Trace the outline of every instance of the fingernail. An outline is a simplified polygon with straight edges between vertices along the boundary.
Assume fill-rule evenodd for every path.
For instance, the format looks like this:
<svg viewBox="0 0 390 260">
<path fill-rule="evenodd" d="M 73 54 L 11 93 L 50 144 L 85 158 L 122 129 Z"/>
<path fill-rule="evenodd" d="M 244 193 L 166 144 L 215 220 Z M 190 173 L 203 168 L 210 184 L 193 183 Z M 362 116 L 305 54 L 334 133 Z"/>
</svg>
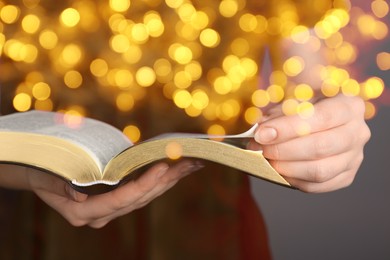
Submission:
<svg viewBox="0 0 390 260">
<path fill-rule="evenodd" d="M 157 177 L 157 178 L 161 178 L 168 170 L 169 168 L 168 166 L 164 166 L 162 167 L 158 170 Z"/>
<path fill-rule="evenodd" d="M 268 127 L 266 127 L 261 129 L 256 133 L 255 138 L 255 140 L 260 143 L 267 143 L 273 141 L 277 136 L 277 132 L 274 128 Z"/>
</svg>

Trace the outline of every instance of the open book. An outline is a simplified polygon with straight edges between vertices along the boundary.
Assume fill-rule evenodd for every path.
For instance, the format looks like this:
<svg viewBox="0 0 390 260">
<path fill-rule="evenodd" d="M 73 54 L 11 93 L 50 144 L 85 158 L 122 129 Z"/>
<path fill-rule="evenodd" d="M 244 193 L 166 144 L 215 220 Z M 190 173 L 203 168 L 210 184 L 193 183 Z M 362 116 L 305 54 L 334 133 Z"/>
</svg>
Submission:
<svg viewBox="0 0 390 260">
<path fill-rule="evenodd" d="M 36 168 L 56 175 L 71 183 L 75 188 L 82 192 L 91 193 L 94 187 L 102 187 L 106 190 L 112 189 L 123 181 L 134 179 L 142 172 L 142 168 L 160 160 L 187 157 L 207 160 L 240 170 L 254 176 L 285 186 L 291 186 L 288 182 L 274 170 L 263 156 L 261 151 L 252 151 L 227 143 L 226 140 L 252 137 L 253 129 L 243 134 L 230 136 L 210 136 L 203 134 L 182 134 L 178 133 L 166 134 L 133 145 L 121 131 L 103 122 L 83 117 L 76 122 L 67 120 L 66 115 L 60 113 L 39 111 L 30 111 L 0 117 L 0 163 L 18 164 Z M 216 141 L 215 138 L 223 138 L 224 142 Z"/>
</svg>

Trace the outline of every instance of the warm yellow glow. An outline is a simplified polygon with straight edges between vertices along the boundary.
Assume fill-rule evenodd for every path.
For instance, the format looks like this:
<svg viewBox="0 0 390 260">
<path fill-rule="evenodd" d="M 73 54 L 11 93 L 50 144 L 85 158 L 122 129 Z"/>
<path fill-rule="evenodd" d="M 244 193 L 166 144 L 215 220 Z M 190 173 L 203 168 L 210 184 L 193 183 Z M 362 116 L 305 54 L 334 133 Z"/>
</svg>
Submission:
<svg viewBox="0 0 390 260">
<path fill-rule="evenodd" d="M 277 84 L 275 85 L 285 86 L 287 84 L 288 80 L 287 75 L 282 71 L 278 70 L 274 70 L 271 74 L 269 79 L 271 84 Z"/>
<path fill-rule="evenodd" d="M 175 92 L 173 96 L 174 103 L 175 103 L 177 107 L 181 108 L 185 108 L 189 107 L 192 103 L 192 95 L 186 90 L 179 90 Z"/>
<path fill-rule="evenodd" d="M 371 78 L 364 82 L 359 82 L 352 77 L 358 73 L 350 67 L 359 57 L 360 47 L 389 36 L 387 20 L 390 4 L 384 0 L 370 0 L 371 9 L 354 6 L 350 0 L 312 1 L 311 9 L 299 9 L 302 5 L 289 0 L 272 3 L 272 12 L 262 13 L 264 5 L 243 0 L 222 0 L 215 2 L 183 0 L 156 0 L 134 1 L 128 0 L 90 1 L 75 1 L 63 4 L 53 9 L 41 0 L 22 0 L 20 5 L 10 5 L 0 0 L 0 24 L 1 86 L 15 85 L 14 106 L 21 110 L 34 108 L 47 110 L 58 109 L 81 111 L 92 108 L 87 92 L 77 88 L 86 87 L 95 89 L 96 100 L 104 103 L 93 106 L 109 104 L 116 106 L 119 113 L 130 111 L 147 100 L 151 91 L 160 97 L 158 106 L 164 106 L 164 102 L 170 102 L 190 117 L 202 116 L 206 127 L 217 122 L 224 122 L 231 127 L 244 120 L 251 125 L 260 120 L 270 103 L 280 104 L 285 115 L 301 115 L 303 121 L 310 116 L 314 94 L 309 84 L 317 72 L 322 94 L 328 98 L 340 93 L 351 96 L 361 96 L 367 103 L 369 118 L 375 114 L 375 108 L 369 100 L 380 97 L 384 90 L 384 82 L 377 78 Z M 278 39 L 287 37 L 292 44 L 303 48 L 304 55 L 291 54 L 288 59 L 280 52 Z M 379 69 L 386 73 L 390 68 L 390 55 L 385 49 L 377 51 L 376 60 Z M 321 54 L 331 66 L 320 65 L 312 67 L 308 61 L 312 55 Z M 264 50 L 269 47 L 271 68 L 261 72 Z M 60 103 L 63 87 L 69 95 L 80 94 L 80 98 L 68 99 Z M 298 132 L 303 134 L 310 131 L 304 123 Z M 78 105 L 78 110 L 68 105 Z"/>
<path fill-rule="evenodd" d="M 237 1 L 231 0 L 222 0 L 220 3 L 219 7 L 219 11 L 222 16 L 227 17 L 232 17 L 237 13 L 238 9 L 238 5 Z"/>
<path fill-rule="evenodd" d="M 48 99 L 44 100 L 36 100 L 34 104 L 34 108 L 37 110 L 39 110 L 52 111 L 53 109 L 53 103 L 51 99 Z"/>
<path fill-rule="evenodd" d="M 258 67 L 256 62 L 254 60 L 247 58 L 242 58 L 240 62 L 240 68 L 244 69 L 246 78 L 250 78 L 257 75 L 258 71 Z"/>
<path fill-rule="evenodd" d="M 72 67 L 79 63 L 81 61 L 83 54 L 83 52 L 79 45 L 74 44 L 70 44 L 66 46 L 65 47 L 61 53 L 61 57 L 62 65 L 65 67 Z"/>
<path fill-rule="evenodd" d="M 135 77 L 138 84 L 143 87 L 148 87 L 154 84 L 156 80 L 156 75 L 153 69 L 149 67 L 142 67 L 136 72 L 136 76 Z"/>
<path fill-rule="evenodd" d="M 311 132 L 311 128 L 310 124 L 304 121 L 300 122 L 295 130 L 298 135 L 303 136 L 309 135 Z"/>
<path fill-rule="evenodd" d="M 110 0 L 109 3 L 110 8 L 114 11 L 119 12 L 123 12 L 127 11 L 130 7 L 130 0 Z"/>
<path fill-rule="evenodd" d="M 74 89 L 78 88 L 82 85 L 83 79 L 83 78 L 80 72 L 73 70 L 66 72 L 66 74 L 64 76 L 64 82 L 66 86 L 72 89 Z"/>
<path fill-rule="evenodd" d="M 223 103 L 220 107 L 220 115 L 219 117 L 223 120 L 228 120 L 232 118 L 237 117 L 240 112 L 240 104 L 236 101 L 238 100 L 230 99 Z"/>
<path fill-rule="evenodd" d="M 257 27 L 258 26 L 258 22 L 256 18 L 257 17 L 252 14 L 246 13 L 240 17 L 239 24 L 240 27 L 243 31 L 248 32 L 254 31 Z"/>
<path fill-rule="evenodd" d="M 382 0 L 375 0 L 371 2 L 371 8 L 374 14 L 379 18 L 384 18 L 389 12 L 389 5 L 386 1 Z"/>
<path fill-rule="evenodd" d="M 209 102 L 209 98 L 207 94 L 202 90 L 195 90 L 192 94 L 192 106 L 199 110 L 202 110 L 208 106 Z"/>
<path fill-rule="evenodd" d="M 300 25 L 295 27 L 294 27 L 291 33 L 291 38 L 294 42 L 303 44 L 304 43 L 308 42 L 310 38 L 310 34 L 309 29 L 305 26 Z"/>
<path fill-rule="evenodd" d="M 329 80 L 331 79 L 324 81 L 321 87 L 321 91 L 323 95 L 327 97 L 331 97 L 335 96 L 339 93 L 340 89 L 339 85 L 333 80 Z"/>
<path fill-rule="evenodd" d="M 231 44 L 231 49 L 233 54 L 237 56 L 243 56 L 247 54 L 249 50 L 249 43 L 246 39 L 240 38 L 236 38 Z"/>
<path fill-rule="evenodd" d="M 40 34 L 39 39 L 40 45 L 45 49 L 49 50 L 54 49 L 57 45 L 58 41 L 58 37 L 56 33 L 50 30 L 43 30 Z"/>
<path fill-rule="evenodd" d="M 133 96 L 129 93 L 125 92 L 123 92 L 119 94 L 116 99 L 116 104 L 117 108 L 121 111 L 126 112 L 130 111 L 134 106 L 135 101 L 134 100 Z"/>
<path fill-rule="evenodd" d="M 232 83 L 227 77 L 221 76 L 223 77 L 218 77 L 214 82 L 213 87 L 214 85 L 214 89 L 218 94 L 223 95 L 224 95 L 232 91 L 233 87 Z"/>
<path fill-rule="evenodd" d="M 128 137 L 131 142 L 135 143 L 139 141 L 141 137 L 141 132 L 139 128 L 137 126 L 133 125 L 128 125 L 123 129 L 123 133 Z"/>
<path fill-rule="evenodd" d="M 267 88 L 267 92 L 269 96 L 270 100 L 270 102 L 277 103 L 283 100 L 284 96 L 284 91 L 283 87 L 282 87 L 278 85 L 272 85 Z"/>
<path fill-rule="evenodd" d="M 183 154 L 183 149 L 182 145 L 176 142 L 169 142 L 165 148 L 165 150 L 167 158 L 171 159 L 172 160 L 176 160 L 181 158 Z"/>
<path fill-rule="evenodd" d="M 28 33 L 33 34 L 37 32 L 40 26 L 40 19 L 35 15 L 31 14 L 25 16 L 22 21 L 22 27 L 24 31 Z"/>
<path fill-rule="evenodd" d="M 134 80 L 133 74 L 128 70 L 126 69 L 120 69 L 116 71 L 115 74 L 114 79 L 116 87 L 117 86 L 121 89 L 125 89 L 130 88 Z"/>
<path fill-rule="evenodd" d="M 80 127 L 84 119 L 83 116 L 85 113 L 83 108 L 78 106 L 74 106 L 65 111 L 63 111 L 65 115 L 64 114 L 63 120 L 66 125 L 71 128 L 76 128 Z"/>
<path fill-rule="evenodd" d="M 339 32 L 333 33 L 330 37 L 325 40 L 326 45 L 330 48 L 332 49 L 336 49 L 340 47 L 344 42 L 343 35 Z"/>
<path fill-rule="evenodd" d="M 298 109 L 299 103 L 296 99 L 286 99 L 282 104 L 282 110 L 285 115 L 294 115 L 298 113 Z"/>
<path fill-rule="evenodd" d="M 51 93 L 51 89 L 49 85 L 47 83 L 41 82 L 37 82 L 32 88 L 32 94 L 35 99 L 40 100 L 45 100 L 49 98 Z"/>
<path fill-rule="evenodd" d="M 17 93 L 13 99 L 13 105 L 16 110 L 22 112 L 29 110 L 31 108 L 32 102 L 31 98 L 28 94 L 24 93 L 19 93 L 18 95 Z"/>
<path fill-rule="evenodd" d="M 20 15 L 20 8 L 14 5 L 4 5 L 0 10 L 0 17 L 3 22 L 7 24 L 11 24 L 16 22 Z"/>
<path fill-rule="evenodd" d="M 191 117 L 197 117 L 201 115 L 202 111 L 202 110 L 197 109 L 197 108 L 192 105 L 184 109 L 186 114 Z"/>
<path fill-rule="evenodd" d="M 355 80 L 351 79 L 347 79 L 343 84 L 342 83 L 341 90 L 344 95 L 351 96 L 358 96 L 360 92 L 360 87 L 359 83 Z"/>
<path fill-rule="evenodd" d="M 377 64 L 380 70 L 387 71 L 385 70 L 390 70 L 390 53 L 386 52 L 380 52 L 382 53 L 378 53 L 376 59 Z"/>
<path fill-rule="evenodd" d="M 263 115 L 262 110 L 256 107 L 249 107 L 245 112 L 244 114 L 245 120 L 248 124 L 252 125 L 256 123 L 260 122 Z"/>
<path fill-rule="evenodd" d="M 184 0 L 165 0 L 165 3 L 170 7 L 175 9 L 181 6 L 184 2 Z"/>
<path fill-rule="evenodd" d="M 158 37 L 162 35 L 164 31 L 164 25 L 158 12 L 150 12 L 146 14 L 144 18 L 144 22 L 147 29 L 148 34 L 152 37 Z"/>
<path fill-rule="evenodd" d="M 192 81 L 192 77 L 191 76 L 188 72 L 184 71 L 178 71 L 174 76 L 174 83 L 178 88 L 182 88 L 183 89 L 187 88 L 191 85 Z"/>
<path fill-rule="evenodd" d="M 130 64 L 135 64 L 141 60 L 143 53 L 141 49 L 138 45 L 128 45 L 130 46 L 125 45 L 124 47 L 125 51 L 122 55 L 122 56 L 124 60 L 125 61 Z"/>
<path fill-rule="evenodd" d="M 307 101 L 314 97 L 314 92 L 312 88 L 309 85 L 305 84 L 300 84 L 296 86 L 294 90 L 294 94 L 295 98 L 296 98 L 301 101 Z"/>
<path fill-rule="evenodd" d="M 212 29 L 206 29 L 202 31 L 199 38 L 201 43 L 205 46 L 211 48 L 216 47 L 220 42 L 220 37 L 217 31 L 216 31 Z"/>
<path fill-rule="evenodd" d="M 300 117 L 304 119 L 307 119 L 313 116 L 314 114 L 314 105 L 311 103 L 306 101 L 301 103 L 297 105 L 297 111 Z"/>
<path fill-rule="evenodd" d="M 383 93 L 384 89 L 384 83 L 382 79 L 377 77 L 371 77 L 373 78 L 369 78 L 363 85 L 363 88 L 364 96 L 369 99 L 373 99 L 377 98 Z"/>
<path fill-rule="evenodd" d="M 79 23 L 80 19 L 80 15 L 78 11 L 76 9 L 72 8 L 67 8 L 61 13 L 60 18 L 60 22 L 65 26 L 70 27 L 74 27 Z"/>
<path fill-rule="evenodd" d="M 226 134 L 226 130 L 220 125 L 218 124 L 214 124 L 210 126 L 207 130 L 207 134 L 210 135 L 224 135 Z"/>
<path fill-rule="evenodd" d="M 130 46 L 130 43 L 129 38 L 122 34 L 118 34 L 118 35 L 113 36 L 110 41 L 110 45 L 112 49 L 116 52 L 120 53 L 124 53 L 128 50 Z"/>
<path fill-rule="evenodd" d="M 196 61 L 192 61 L 192 62 L 186 65 L 185 66 L 184 71 L 188 73 L 193 81 L 200 79 L 202 75 L 202 67 L 200 63 Z"/>
<path fill-rule="evenodd" d="M 130 35 L 132 40 L 137 43 L 142 44 L 140 43 L 145 43 L 149 38 L 149 36 L 148 29 L 145 24 L 139 23 L 132 25 L 131 33 Z"/>
<path fill-rule="evenodd" d="M 187 64 L 192 60 L 193 56 L 192 50 L 185 46 L 177 44 L 178 45 L 174 44 L 176 45 L 172 45 L 169 49 L 169 53 L 170 53 L 172 58 L 180 64 Z"/>
<path fill-rule="evenodd" d="M 301 57 L 297 56 L 295 56 L 286 60 L 283 65 L 283 70 L 286 75 L 291 76 L 296 76 L 302 72 L 305 66 L 305 62 L 304 61 Z"/>
<path fill-rule="evenodd" d="M 365 102 L 365 114 L 364 116 L 366 120 L 372 119 L 376 114 L 377 110 L 375 106 L 372 102 Z"/>
<path fill-rule="evenodd" d="M 252 97 L 252 101 L 253 105 L 257 106 L 258 107 L 264 107 L 268 105 L 270 101 L 270 97 L 268 92 L 267 91 L 262 89 L 259 89 L 254 92 L 253 93 L 251 99 Z"/>
<path fill-rule="evenodd" d="M 106 61 L 102 59 L 96 59 L 92 61 L 90 65 L 90 70 L 93 75 L 97 77 L 102 77 L 106 75 L 108 71 L 108 65 Z"/>
</svg>

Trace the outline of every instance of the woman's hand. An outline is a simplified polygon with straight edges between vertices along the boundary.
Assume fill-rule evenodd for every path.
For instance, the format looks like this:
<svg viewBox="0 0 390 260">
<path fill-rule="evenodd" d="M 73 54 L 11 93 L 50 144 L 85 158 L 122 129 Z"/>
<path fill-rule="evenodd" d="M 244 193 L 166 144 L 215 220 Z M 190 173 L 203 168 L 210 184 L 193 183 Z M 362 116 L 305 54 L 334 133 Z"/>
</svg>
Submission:
<svg viewBox="0 0 390 260">
<path fill-rule="evenodd" d="M 363 149 L 370 137 L 370 131 L 364 119 L 365 106 L 363 101 L 357 97 L 348 97 L 340 95 L 335 97 L 324 99 L 314 105 L 314 113 L 309 119 L 304 119 L 298 115 L 290 116 L 283 116 L 280 109 L 273 109 L 269 118 L 260 124 L 256 132 L 255 139 L 257 143 L 253 142 L 248 146 L 252 149 L 263 149 L 264 156 L 269 159 L 271 164 L 289 183 L 305 192 L 324 192 L 336 190 L 350 185 L 353 181 L 363 159 Z"/>
<path fill-rule="evenodd" d="M 6 185 L 0 185 L 4 187 L 15 188 L 29 189 L 36 193 L 42 200 L 57 211 L 68 221 L 75 226 L 79 226 L 88 225 L 94 228 L 101 228 L 112 220 L 118 217 L 129 213 L 144 206 L 176 184 L 180 179 L 197 170 L 203 167 L 202 163 L 185 160 L 170 167 L 164 163 L 157 164 L 148 170 L 140 177 L 136 181 L 131 181 L 109 192 L 98 195 L 87 195 L 76 191 L 60 178 L 29 168 L 8 165 L 2 167 L 2 172 L 0 180 L 3 180 Z M 11 176 L 12 180 L 8 180 Z"/>
</svg>

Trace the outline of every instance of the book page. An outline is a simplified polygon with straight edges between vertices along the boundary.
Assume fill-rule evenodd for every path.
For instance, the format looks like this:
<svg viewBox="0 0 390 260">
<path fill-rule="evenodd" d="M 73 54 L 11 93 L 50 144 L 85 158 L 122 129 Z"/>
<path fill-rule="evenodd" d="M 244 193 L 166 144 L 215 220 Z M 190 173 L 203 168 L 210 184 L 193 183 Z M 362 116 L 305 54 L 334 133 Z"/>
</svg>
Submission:
<svg viewBox="0 0 390 260">
<path fill-rule="evenodd" d="M 117 129 L 105 123 L 95 120 L 83 117 L 71 118 L 66 118 L 66 115 L 54 112 L 38 111 L 28 111 L 30 112 L 17 113 L 0 117 L 0 130 L 5 130 L 19 132 L 27 132 L 53 136 L 68 140 L 81 146 L 91 155 L 98 164 L 101 171 L 109 161 L 113 157 L 132 145 L 130 141 Z"/>
<path fill-rule="evenodd" d="M 207 134 L 191 133 L 170 133 L 162 134 L 152 139 L 170 138 L 173 137 L 185 137 L 189 138 L 206 139 L 242 139 L 253 138 L 256 130 L 258 126 L 258 124 L 254 124 L 251 128 L 244 132 L 239 134 L 227 135 L 211 135 Z"/>
</svg>

